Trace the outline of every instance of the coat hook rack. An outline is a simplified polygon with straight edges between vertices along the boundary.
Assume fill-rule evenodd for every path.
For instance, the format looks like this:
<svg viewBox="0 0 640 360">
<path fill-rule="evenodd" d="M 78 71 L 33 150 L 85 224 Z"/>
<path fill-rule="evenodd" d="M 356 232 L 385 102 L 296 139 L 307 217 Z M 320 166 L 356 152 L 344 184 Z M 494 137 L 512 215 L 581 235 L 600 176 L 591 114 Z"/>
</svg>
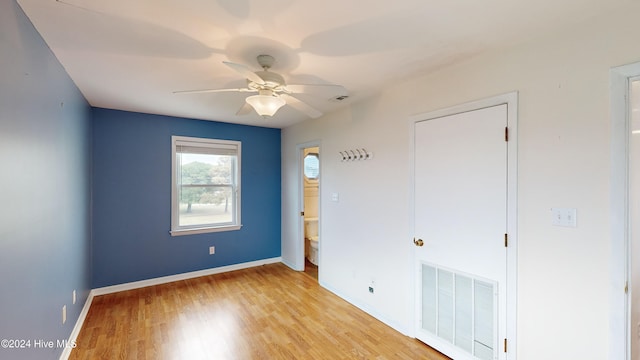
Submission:
<svg viewBox="0 0 640 360">
<path fill-rule="evenodd" d="M 355 161 L 368 160 L 373 158 L 373 153 L 368 151 L 363 148 L 358 148 L 354 149 L 347 150 L 339 151 L 341 162 Z"/>
</svg>

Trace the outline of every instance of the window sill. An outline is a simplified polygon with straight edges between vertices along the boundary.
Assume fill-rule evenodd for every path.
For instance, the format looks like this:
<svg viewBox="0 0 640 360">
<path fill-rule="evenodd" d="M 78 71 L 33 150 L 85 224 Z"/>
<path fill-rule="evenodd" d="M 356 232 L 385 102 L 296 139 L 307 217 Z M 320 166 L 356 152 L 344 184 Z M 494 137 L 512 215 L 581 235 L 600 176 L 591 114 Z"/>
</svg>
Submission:
<svg viewBox="0 0 640 360">
<path fill-rule="evenodd" d="M 171 236 L 176 236 L 191 235 L 214 232 L 231 231 L 239 230 L 243 225 L 227 225 L 229 226 L 208 227 L 198 228 L 186 229 L 182 229 L 174 230 L 170 231 Z"/>
</svg>

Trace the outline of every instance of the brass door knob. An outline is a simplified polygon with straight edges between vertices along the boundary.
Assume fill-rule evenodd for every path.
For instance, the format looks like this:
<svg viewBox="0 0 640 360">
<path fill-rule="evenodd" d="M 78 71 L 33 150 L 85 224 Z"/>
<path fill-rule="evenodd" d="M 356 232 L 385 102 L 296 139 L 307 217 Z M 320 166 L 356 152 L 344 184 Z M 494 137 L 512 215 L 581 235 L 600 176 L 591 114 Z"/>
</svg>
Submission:
<svg viewBox="0 0 640 360">
<path fill-rule="evenodd" d="M 416 246 L 421 247 L 424 245 L 424 241 L 422 239 L 418 239 L 414 238 L 413 241 Z"/>
</svg>

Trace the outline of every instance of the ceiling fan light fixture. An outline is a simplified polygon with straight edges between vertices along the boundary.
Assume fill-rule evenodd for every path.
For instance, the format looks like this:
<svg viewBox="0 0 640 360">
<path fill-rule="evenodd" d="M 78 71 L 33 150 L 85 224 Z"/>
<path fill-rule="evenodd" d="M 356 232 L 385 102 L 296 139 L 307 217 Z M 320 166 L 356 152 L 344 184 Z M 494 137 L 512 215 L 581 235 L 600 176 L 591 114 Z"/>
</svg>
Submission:
<svg viewBox="0 0 640 360">
<path fill-rule="evenodd" d="M 274 115 L 281 107 L 285 105 L 285 100 L 273 94 L 273 91 L 264 90 L 260 91 L 259 95 L 255 95 L 247 97 L 245 101 L 254 108 L 254 109 L 260 116 L 265 117 L 270 117 Z"/>
</svg>

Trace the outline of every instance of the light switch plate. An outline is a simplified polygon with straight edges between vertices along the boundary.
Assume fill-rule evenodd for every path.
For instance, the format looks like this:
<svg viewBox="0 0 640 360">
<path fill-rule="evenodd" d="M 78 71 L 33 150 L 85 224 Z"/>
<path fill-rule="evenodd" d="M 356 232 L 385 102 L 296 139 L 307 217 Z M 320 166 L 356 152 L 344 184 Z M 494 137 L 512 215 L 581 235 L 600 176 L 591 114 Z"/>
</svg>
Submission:
<svg viewBox="0 0 640 360">
<path fill-rule="evenodd" d="M 577 208 L 551 208 L 552 221 L 552 225 L 556 226 L 567 227 L 577 227 Z"/>
</svg>

